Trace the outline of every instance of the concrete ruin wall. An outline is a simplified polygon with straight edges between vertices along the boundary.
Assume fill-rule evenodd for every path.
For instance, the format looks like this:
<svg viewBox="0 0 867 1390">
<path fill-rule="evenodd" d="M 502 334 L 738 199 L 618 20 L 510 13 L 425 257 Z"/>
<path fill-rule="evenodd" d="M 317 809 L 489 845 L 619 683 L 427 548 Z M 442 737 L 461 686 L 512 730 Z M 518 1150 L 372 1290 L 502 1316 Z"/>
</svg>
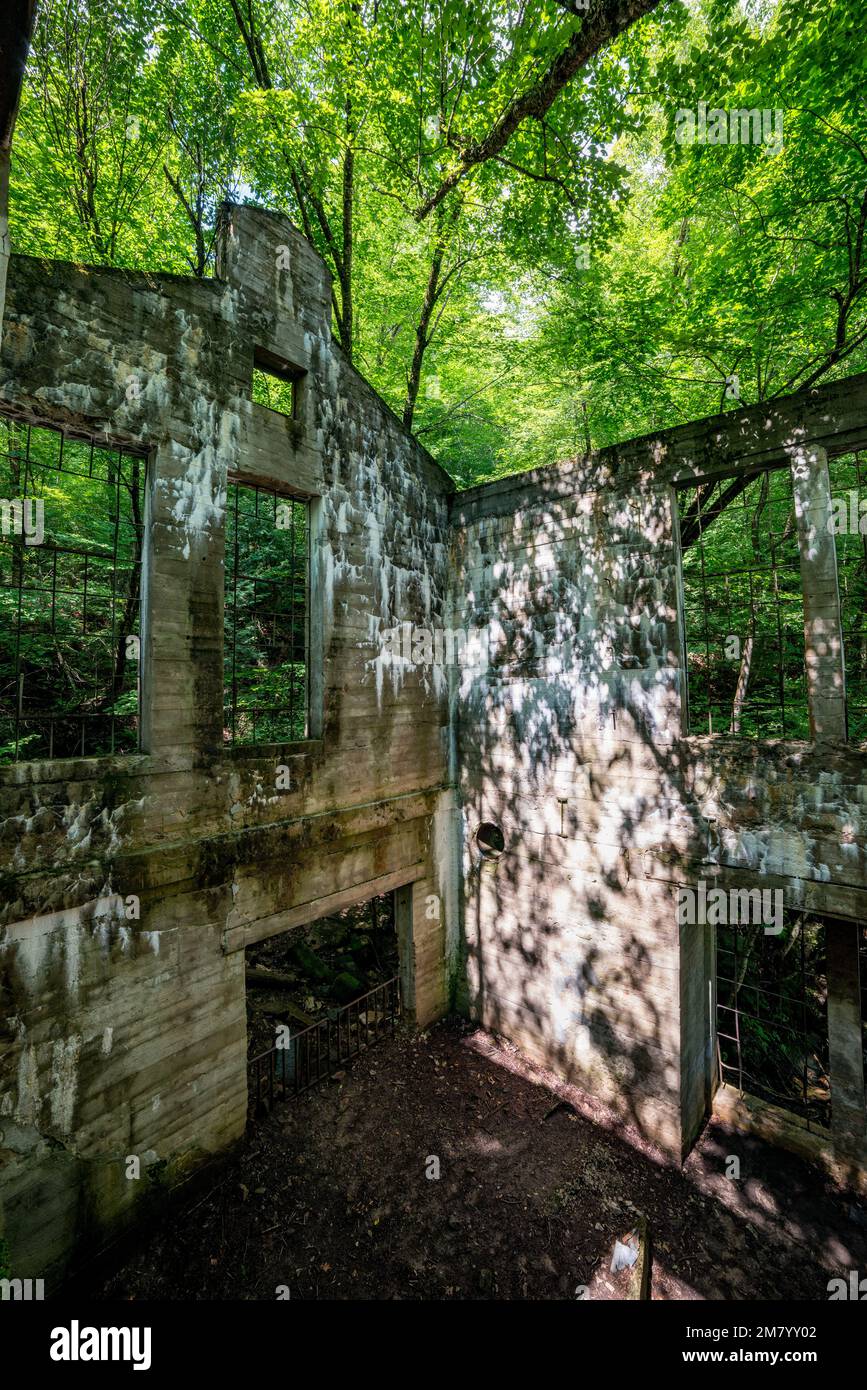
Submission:
<svg viewBox="0 0 867 1390">
<path fill-rule="evenodd" d="M 0 408 L 21 418 L 141 451 L 148 461 L 141 753 L 126 757 L 20 763 L 0 769 L 0 1222 L 17 1277 L 57 1278 L 240 1136 L 247 1118 L 244 946 L 378 893 L 399 890 L 404 1003 L 422 1027 L 456 1003 L 586 1090 L 677 1159 L 714 1101 L 713 944 L 709 929 L 676 926 L 675 891 L 701 878 L 784 887 L 787 903 L 833 914 L 828 961 L 834 1152 L 865 1165 L 856 923 L 867 920 L 864 833 L 867 751 L 846 744 L 844 686 L 823 517 L 828 495 L 826 455 L 867 444 L 867 377 L 633 442 L 577 462 L 507 479 L 458 495 L 330 340 L 330 282 L 321 261 L 286 220 L 248 207 L 225 213 L 216 280 L 205 282 L 12 258 L 0 372 Z M 793 743 L 686 737 L 674 482 L 769 462 L 793 468 L 800 507 L 813 742 Z M 225 480 L 264 484 L 311 502 L 311 738 L 297 744 L 225 748 L 222 727 Z M 409 660 L 381 639 L 397 626 L 471 634 L 458 667 Z M 250 402 L 254 351 L 302 374 L 292 421 Z M 504 853 L 482 860 L 474 833 L 483 820 L 503 827 Z M 126 1178 L 128 1156 L 142 1158 L 143 1179 Z M 128 895 L 141 899 L 140 920 L 123 915 Z M 289 790 L 276 785 L 279 766 L 291 768 Z"/>
<path fill-rule="evenodd" d="M 446 931 L 456 938 L 448 783 L 448 706 L 445 672 L 405 666 L 381 653 L 380 632 L 403 621 L 440 626 L 446 589 L 449 479 L 404 430 L 330 340 L 330 280 L 320 259 L 284 218 L 235 207 L 224 218 L 218 278 L 207 283 L 12 257 L 0 381 L 0 408 L 30 420 L 144 450 L 148 459 L 141 754 L 127 757 L 23 763 L 0 768 L 0 1228 L 11 1249 L 15 1276 L 51 1278 L 147 1210 L 151 1195 L 180 1181 L 242 1135 L 247 1114 L 244 945 L 373 895 L 401 887 L 404 1002 L 423 1025 L 448 1006 Z M 302 743 L 251 748 L 222 745 L 224 512 L 227 477 L 278 488 L 311 501 L 311 739 Z M 304 372 L 294 421 L 250 403 L 254 349 Z M 128 894 L 141 898 L 141 920 L 128 922 L 122 908 Z M 142 1158 L 142 1179 L 125 1177 L 129 1155 Z M 276 789 L 280 765 L 290 767 L 290 790 Z M 443 905 L 438 919 L 424 907 L 431 894 Z"/>
<path fill-rule="evenodd" d="M 490 631 L 488 665 L 466 662 L 454 699 L 461 800 L 465 824 L 463 908 L 467 1007 L 474 1015 L 607 1104 L 615 1116 L 676 1157 L 690 1144 L 712 1102 L 716 1078 L 712 1009 L 713 945 L 710 927 L 677 926 L 676 888 L 705 879 L 723 887 L 781 886 L 786 905 L 835 914 L 828 936 L 829 1023 L 834 1151 L 863 1163 L 865 1130 L 856 923 L 867 921 L 866 752 L 844 742 L 842 653 L 828 639 L 828 615 L 808 611 L 807 651 L 813 743 L 684 737 L 684 692 L 676 509 L 673 484 L 766 463 L 788 466 L 802 474 L 802 570 L 813 594 L 830 593 L 824 515 L 811 488 L 827 495 L 827 456 L 863 444 L 867 419 L 867 378 L 861 377 L 767 407 L 757 407 L 609 449 L 588 460 L 506 479 L 457 496 L 453 510 L 453 621 Z M 487 821 L 502 827 L 506 851 L 486 860 L 474 845 L 475 829 Z"/>
</svg>

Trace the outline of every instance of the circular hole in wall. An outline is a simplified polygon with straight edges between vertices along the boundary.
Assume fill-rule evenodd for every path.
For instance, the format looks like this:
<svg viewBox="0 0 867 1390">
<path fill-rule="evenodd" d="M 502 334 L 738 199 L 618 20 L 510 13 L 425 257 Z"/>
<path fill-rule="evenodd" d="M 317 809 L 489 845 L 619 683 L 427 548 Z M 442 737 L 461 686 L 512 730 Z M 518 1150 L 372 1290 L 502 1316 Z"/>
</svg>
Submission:
<svg viewBox="0 0 867 1390">
<path fill-rule="evenodd" d="M 477 846 L 483 857 L 493 859 L 498 858 L 505 849 L 505 840 L 502 830 L 497 824 L 490 822 L 483 822 L 478 827 L 475 838 Z"/>
</svg>

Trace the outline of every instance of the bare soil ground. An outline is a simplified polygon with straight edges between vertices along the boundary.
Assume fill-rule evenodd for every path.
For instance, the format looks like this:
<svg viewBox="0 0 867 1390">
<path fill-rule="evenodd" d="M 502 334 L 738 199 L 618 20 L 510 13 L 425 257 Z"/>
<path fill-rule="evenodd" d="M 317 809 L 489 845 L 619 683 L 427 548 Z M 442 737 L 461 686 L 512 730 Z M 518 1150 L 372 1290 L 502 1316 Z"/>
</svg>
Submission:
<svg viewBox="0 0 867 1390">
<path fill-rule="evenodd" d="M 356 1059 L 344 1077 L 312 1095 L 282 1104 L 254 1126 L 214 1190 L 173 1215 L 103 1287 L 99 1297 L 111 1299 L 276 1299 L 280 1285 L 295 1299 L 572 1299 L 583 1285 L 596 1297 L 615 1237 L 625 1234 L 640 1215 L 647 1219 L 652 1256 L 651 1298 L 827 1300 L 827 1280 L 867 1266 L 867 1212 L 850 1197 L 834 1192 L 816 1171 L 781 1151 L 710 1124 L 682 1169 L 665 1166 L 637 1134 L 633 1143 L 575 1110 L 593 1111 L 593 1102 L 527 1062 L 515 1048 L 467 1025 L 451 1021 L 422 1036 L 402 1034 Z M 741 1180 L 726 1178 L 726 1155 L 741 1157 Z"/>
</svg>

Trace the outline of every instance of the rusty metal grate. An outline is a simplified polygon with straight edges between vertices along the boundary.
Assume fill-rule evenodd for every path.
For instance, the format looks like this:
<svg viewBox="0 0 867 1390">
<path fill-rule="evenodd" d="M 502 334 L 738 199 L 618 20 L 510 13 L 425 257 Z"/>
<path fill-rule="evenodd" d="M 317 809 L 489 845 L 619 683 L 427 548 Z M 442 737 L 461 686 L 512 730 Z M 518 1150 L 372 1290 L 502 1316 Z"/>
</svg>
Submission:
<svg viewBox="0 0 867 1390">
<path fill-rule="evenodd" d="M 400 1012 L 400 993 L 399 976 L 394 976 L 335 1012 L 335 1016 L 322 1019 L 293 1035 L 284 1046 L 277 1045 L 249 1061 L 248 1070 L 252 1113 L 261 1101 L 287 1100 L 311 1089 L 326 1080 L 344 1064 L 388 1036 L 394 1036 Z"/>
<path fill-rule="evenodd" d="M 224 672 L 224 742 L 234 744 L 292 741 L 308 737 L 309 674 L 309 510 L 307 502 L 259 487 L 231 482 L 228 488 L 226 519 L 226 582 Z"/>
<path fill-rule="evenodd" d="M 804 653 L 804 612 L 798 539 L 790 470 L 786 467 L 758 470 L 733 478 L 713 479 L 677 490 L 681 548 L 689 734 L 729 733 L 744 737 L 810 737 Z"/>
<path fill-rule="evenodd" d="M 138 748 L 141 583 L 146 461 L 126 448 L 65 435 L 61 430 L 0 418 L 0 762 L 127 753 Z"/>
<path fill-rule="evenodd" d="M 782 934 L 768 937 L 761 926 L 717 926 L 716 986 L 717 1048 L 722 1081 L 804 1117 L 810 1126 L 830 1127 L 831 1101 L 828 1066 L 827 987 L 825 975 L 825 923 L 812 914 L 786 911 Z"/>
</svg>

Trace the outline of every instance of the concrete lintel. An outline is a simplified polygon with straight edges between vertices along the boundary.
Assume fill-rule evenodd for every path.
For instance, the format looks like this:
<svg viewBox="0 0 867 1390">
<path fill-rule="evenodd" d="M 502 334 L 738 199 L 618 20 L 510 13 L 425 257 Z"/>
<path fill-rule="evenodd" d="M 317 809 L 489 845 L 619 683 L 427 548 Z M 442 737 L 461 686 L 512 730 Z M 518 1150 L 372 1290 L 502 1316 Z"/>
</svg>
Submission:
<svg viewBox="0 0 867 1390">
<path fill-rule="evenodd" d="M 425 864 L 419 861 L 393 872 L 352 886 L 338 892 L 305 902 L 295 907 L 225 930 L 223 938 L 223 952 L 229 954 L 292 928 L 312 922 L 360 902 L 379 896 L 412 882 L 424 876 Z"/>
</svg>

